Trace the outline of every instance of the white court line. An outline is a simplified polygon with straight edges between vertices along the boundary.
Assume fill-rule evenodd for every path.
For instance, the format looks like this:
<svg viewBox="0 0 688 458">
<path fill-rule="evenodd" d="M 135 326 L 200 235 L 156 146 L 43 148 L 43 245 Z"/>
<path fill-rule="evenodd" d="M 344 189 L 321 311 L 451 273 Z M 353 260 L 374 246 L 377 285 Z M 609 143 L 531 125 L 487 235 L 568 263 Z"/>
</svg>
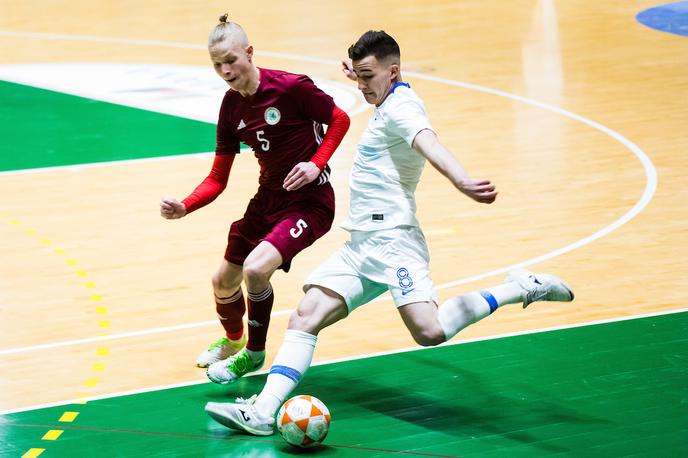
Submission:
<svg viewBox="0 0 688 458">
<path fill-rule="evenodd" d="M 205 159 L 214 155 L 214 152 L 201 152 L 197 153 L 193 153 L 168 156 L 159 156 L 147 158 L 98 162 L 74 165 L 45 167 L 7 171 L 0 172 L 0 177 L 6 175 L 19 175 L 48 172 L 60 171 L 75 172 L 79 172 L 83 169 L 124 165 L 146 163 L 164 161 L 170 161 L 178 159 L 196 158 L 201 159 Z"/>
<path fill-rule="evenodd" d="M 86 344 L 90 343 L 123 339 L 167 332 L 174 332 L 182 330 L 213 325 L 220 323 L 216 320 L 205 321 L 172 326 L 145 329 L 145 330 L 114 334 L 110 335 L 56 342 L 44 344 L 0 350 L 0 355 L 7 355 L 49 349 L 67 346 Z M 293 309 L 288 310 L 281 310 L 270 314 L 270 317 L 276 317 L 291 314 Z"/>
<path fill-rule="evenodd" d="M 508 266 L 488 272 L 438 285 L 436 289 L 444 289 L 500 274 L 514 268 L 527 266 L 547 260 L 589 244 L 621 227 L 640 213 L 650 202 L 656 190 L 657 184 L 657 173 L 651 161 L 644 151 L 632 142 L 617 132 L 603 125 L 582 116 L 555 106 L 524 97 L 477 85 L 413 72 L 404 72 L 407 76 L 448 85 L 486 93 L 510 99 L 553 112 L 576 121 L 581 122 L 615 139 L 631 151 L 640 161 L 646 175 L 646 184 L 642 196 L 634 206 L 620 218 L 591 235 L 573 243 L 539 256 Z M 156 41 L 152 40 L 141 40 L 83 35 L 50 34 L 26 32 L 0 31 L 0 36 L 15 36 L 31 38 L 102 42 L 195 49 L 206 49 L 205 46 L 185 43 Z M 329 59 L 324 59 L 298 55 L 267 52 L 259 53 L 263 55 L 290 60 L 314 62 L 329 65 L 339 65 L 340 61 Z M 385 295 L 374 300 L 373 302 L 386 301 L 390 299 L 389 295 Z"/>
<path fill-rule="evenodd" d="M 165 47 L 199 50 L 207 51 L 207 46 L 198 44 L 152 40 L 135 39 L 86 35 L 59 34 L 30 32 L 4 31 L 0 30 L 0 36 L 56 40 L 98 42 L 116 44 L 122 44 L 142 46 Z M 337 60 L 312 57 L 293 54 L 279 53 L 256 50 L 253 54 L 289 60 L 308 62 L 330 65 L 340 65 L 341 61 Z"/>
<path fill-rule="evenodd" d="M 532 334 L 549 332 L 610 323 L 620 322 L 665 315 L 688 312 L 688 308 L 683 308 L 643 314 L 599 320 L 581 323 L 521 331 L 455 341 L 445 343 L 440 346 L 450 346 Z M 66 405 L 80 402 L 106 399 L 189 386 L 212 382 L 206 379 L 191 381 L 112 393 L 85 398 L 73 399 L 11 409 L 0 411 L 0 416 L 10 414 Z M 406 348 L 327 360 L 314 363 L 310 366 L 318 366 L 388 355 L 419 351 L 429 351 L 436 347 L 416 347 Z M 244 377 L 248 377 L 266 374 L 269 369 L 249 373 Z"/>
</svg>

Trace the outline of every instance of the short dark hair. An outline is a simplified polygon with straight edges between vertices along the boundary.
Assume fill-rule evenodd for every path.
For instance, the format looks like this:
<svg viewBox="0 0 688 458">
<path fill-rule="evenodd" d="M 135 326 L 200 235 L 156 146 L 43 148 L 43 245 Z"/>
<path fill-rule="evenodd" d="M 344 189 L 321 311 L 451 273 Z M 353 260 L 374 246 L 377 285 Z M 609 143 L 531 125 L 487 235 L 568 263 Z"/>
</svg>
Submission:
<svg viewBox="0 0 688 458">
<path fill-rule="evenodd" d="M 355 44 L 351 45 L 348 50 L 348 56 L 353 60 L 360 60 L 368 56 L 373 55 L 376 59 L 381 60 L 391 56 L 400 58 L 400 48 L 396 41 L 390 35 L 383 31 L 375 31 L 371 30 L 364 33 Z"/>
</svg>

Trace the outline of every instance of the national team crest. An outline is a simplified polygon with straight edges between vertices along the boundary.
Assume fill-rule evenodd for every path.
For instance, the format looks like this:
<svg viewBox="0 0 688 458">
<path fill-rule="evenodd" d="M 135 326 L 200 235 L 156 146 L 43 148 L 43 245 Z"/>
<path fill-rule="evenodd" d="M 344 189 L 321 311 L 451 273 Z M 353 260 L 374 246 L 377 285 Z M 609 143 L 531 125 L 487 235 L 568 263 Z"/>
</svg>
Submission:
<svg viewBox="0 0 688 458">
<path fill-rule="evenodd" d="M 281 114 L 279 110 L 274 107 L 270 107 L 266 109 L 264 116 L 265 120 L 269 125 L 273 125 L 277 124 L 280 120 L 281 118 Z"/>
</svg>

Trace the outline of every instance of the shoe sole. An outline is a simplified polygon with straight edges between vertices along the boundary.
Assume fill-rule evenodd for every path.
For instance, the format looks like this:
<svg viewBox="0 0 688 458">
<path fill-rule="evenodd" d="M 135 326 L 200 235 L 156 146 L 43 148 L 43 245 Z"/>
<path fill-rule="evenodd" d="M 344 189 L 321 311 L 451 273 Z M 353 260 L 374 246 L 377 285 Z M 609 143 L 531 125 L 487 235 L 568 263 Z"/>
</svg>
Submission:
<svg viewBox="0 0 688 458">
<path fill-rule="evenodd" d="M 260 365 L 252 370 L 241 376 L 235 378 L 231 380 L 223 381 L 218 380 L 213 378 L 207 370 L 206 371 L 206 375 L 209 380 L 214 383 L 222 385 L 226 385 L 232 383 L 236 381 L 242 377 L 251 373 L 259 370 L 263 367 L 264 363 L 264 360 Z"/>
<path fill-rule="evenodd" d="M 230 357 L 242 350 L 244 348 L 242 347 L 238 349 L 235 349 L 232 347 L 235 351 L 232 352 L 227 354 L 224 358 L 219 358 L 214 360 L 207 363 L 199 363 L 197 358 L 196 365 L 197 367 L 202 368 L 206 368 L 215 363 L 221 361 Z"/>
<path fill-rule="evenodd" d="M 232 356 L 234 354 L 231 354 L 227 356 L 227 357 L 214 360 L 207 363 L 198 363 L 200 362 L 196 361 L 196 366 L 200 368 L 206 368 L 216 363 L 228 358 Z"/>
<path fill-rule="evenodd" d="M 566 289 L 570 296 L 570 298 L 568 302 L 570 302 L 574 300 L 575 296 L 572 290 L 567 283 L 562 280 L 558 277 L 557 277 L 560 282 Z"/>
<path fill-rule="evenodd" d="M 212 382 L 216 384 L 225 385 L 227 385 L 237 380 L 237 379 L 225 381 L 221 381 L 214 378 L 206 371 L 206 375 L 208 379 Z"/>
<path fill-rule="evenodd" d="M 205 410 L 208 415 L 216 421 L 222 425 L 234 430 L 246 433 L 253 435 L 262 436 L 269 436 L 274 434 L 274 430 L 269 432 L 251 429 L 242 424 L 235 421 L 223 415 L 222 413 L 214 411 L 212 407 L 206 405 Z"/>
</svg>

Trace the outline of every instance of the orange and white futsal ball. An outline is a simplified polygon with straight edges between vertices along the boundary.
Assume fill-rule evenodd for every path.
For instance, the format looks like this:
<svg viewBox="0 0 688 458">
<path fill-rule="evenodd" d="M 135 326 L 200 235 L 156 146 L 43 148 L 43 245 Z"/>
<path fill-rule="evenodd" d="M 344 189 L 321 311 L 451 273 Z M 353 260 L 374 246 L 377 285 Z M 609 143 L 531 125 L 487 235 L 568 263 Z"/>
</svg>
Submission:
<svg viewBox="0 0 688 458">
<path fill-rule="evenodd" d="M 298 395 L 287 400 L 280 409 L 277 415 L 277 428 L 284 439 L 291 445 L 302 448 L 310 448 L 319 445 L 325 438 L 328 434 L 331 416 L 327 407 L 318 399 L 309 395 Z"/>
</svg>

